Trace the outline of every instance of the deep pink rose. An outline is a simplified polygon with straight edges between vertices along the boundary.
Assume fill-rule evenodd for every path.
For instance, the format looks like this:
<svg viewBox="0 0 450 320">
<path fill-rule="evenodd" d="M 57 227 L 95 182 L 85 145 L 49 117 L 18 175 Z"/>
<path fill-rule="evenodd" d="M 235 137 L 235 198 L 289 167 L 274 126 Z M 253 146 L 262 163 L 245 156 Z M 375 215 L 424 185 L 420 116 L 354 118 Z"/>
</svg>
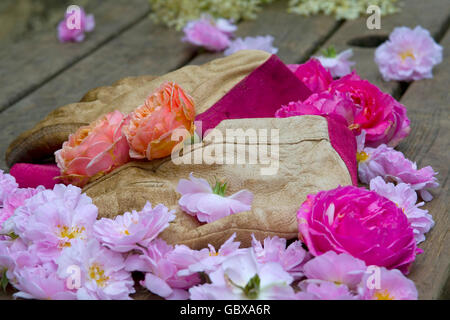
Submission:
<svg viewBox="0 0 450 320">
<path fill-rule="evenodd" d="M 346 253 L 364 261 L 369 265 L 377 265 L 391 269 L 396 268 L 407 274 L 409 267 L 414 260 L 417 253 L 422 252 L 416 246 L 413 230 L 410 225 L 406 216 L 400 208 L 393 202 L 381 196 L 374 192 L 352 186 L 346 186 L 327 191 L 322 191 L 314 195 L 309 195 L 298 211 L 297 216 L 299 227 L 299 236 L 305 243 L 312 254 L 317 256 L 331 250 L 337 253 Z"/>
<path fill-rule="evenodd" d="M 329 71 L 327 71 L 317 59 L 311 58 L 311 59 L 295 68 L 294 65 L 290 65 L 289 69 L 293 71 L 296 76 L 314 93 L 318 93 L 323 91 L 327 89 L 333 80 L 333 79 Z"/>
<path fill-rule="evenodd" d="M 359 131 L 363 129 L 366 131 L 366 146 L 375 147 L 383 143 L 388 145 L 394 147 L 410 133 L 410 122 L 407 116 L 405 107 L 388 94 L 384 93 L 376 86 L 365 80 L 363 80 L 354 72 L 330 84 L 330 91 L 338 91 L 349 94 L 355 104 L 357 114 L 355 118 L 355 124 L 352 129 Z"/>
</svg>

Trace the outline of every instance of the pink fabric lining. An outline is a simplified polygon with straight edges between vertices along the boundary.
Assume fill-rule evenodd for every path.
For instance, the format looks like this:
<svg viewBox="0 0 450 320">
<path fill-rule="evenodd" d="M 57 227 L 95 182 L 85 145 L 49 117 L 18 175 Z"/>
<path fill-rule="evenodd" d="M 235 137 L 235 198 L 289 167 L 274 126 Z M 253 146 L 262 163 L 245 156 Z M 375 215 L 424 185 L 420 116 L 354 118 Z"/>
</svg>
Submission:
<svg viewBox="0 0 450 320">
<path fill-rule="evenodd" d="M 222 120 L 231 119 L 254 118 L 265 118 L 274 117 L 275 112 L 283 105 L 293 101 L 304 100 L 309 97 L 312 93 L 288 68 L 277 56 L 272 55 L 267 61 L 257 68 L 235 86 L 223 97 L 210 108 L 196 117 L 196 121 L 202 121 L 202 135 L 207 130 L 216 127 Z"/>
<path fill-rule="evenodd" d="M 325 117 L 328 123 L 328 130 L 330 141 L 332 146 L 337 152 L 346 165 L 351 177 L 353 185 L 356 186 L 358 185 L 357 174 L 357 170 L 356 151 L 357 153 L 356 139 L 353 133 L 344 125 L 340 122 L 330 117 L 326 116 Z"/>
<path fill-rule="evenodd" d="M 47 165 L 37 164 L 21 163 L 17 163 L 10 169 L 10 173 L 16 180 L 20 188 L 34 188 L 41 185 L 48 189 L 52 189 L 54 185 L 61 182 L 56 178 L 60 175 L 60 171 L 58 167 L 53 164 Z"/>
</svg>

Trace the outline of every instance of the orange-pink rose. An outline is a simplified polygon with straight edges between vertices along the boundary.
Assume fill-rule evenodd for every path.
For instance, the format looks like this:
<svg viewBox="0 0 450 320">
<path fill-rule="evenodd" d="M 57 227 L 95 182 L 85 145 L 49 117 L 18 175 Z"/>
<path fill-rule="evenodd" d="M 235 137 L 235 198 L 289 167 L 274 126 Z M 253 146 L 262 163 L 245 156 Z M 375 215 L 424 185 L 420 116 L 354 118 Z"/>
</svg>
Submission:
<svg viewBox="0 0 450 320">
<path fill-rule="evenodd" d="M 136 109 L 130 116 L 130 123 L 123 129 L 130 146 L 130 155 L 132 158 L 139 159 L 147 158 L 149 160 L 166 157 L 171 154 L 173 149 L 183 138 L 172 140 L 172 133 L 178 129 L 183 129 L 192 134 L 194 130 L 195 109 L 193 99 L 183 91 L 183 89 L 174 82 L 170 82 L 163 85 L 147 98 L 144 104 Z"/>
<path fill-rule="evenodd" d="M 75 133 L 70 135 L 68 141 L 64 142 L 62 149 L 55 152 L 56 162 L 61 171 L 61 179 L 67 184 L 71 184 L 82 187 L 91 180 L 108 173 L 129 161 L 129 145 L 122 131 L 122 129 L 126 123 L 126 118 L 120 111 L 114 111 L 100 118 L 89 125 L 79 128 Z"/>
</svg>

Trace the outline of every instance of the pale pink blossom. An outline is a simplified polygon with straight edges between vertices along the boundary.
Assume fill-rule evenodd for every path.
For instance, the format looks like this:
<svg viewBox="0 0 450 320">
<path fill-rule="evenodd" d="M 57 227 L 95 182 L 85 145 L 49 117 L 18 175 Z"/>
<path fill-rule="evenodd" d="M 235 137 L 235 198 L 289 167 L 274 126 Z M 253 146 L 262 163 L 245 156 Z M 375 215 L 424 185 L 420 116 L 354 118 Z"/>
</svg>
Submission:
<svg viewBox="0 0 450 320">
<path fill-rule="evenodd" d="M 425 235 L 434 225 L 434 221 L 432 217 L 428 212 L 429 211 L 418 208 L 424 204 L 424 202 L 417 203 L 417 194 L 408 184 L 402 183 L 395 185 L 392 183 L 386 183 L 381 176 L 373 178 L 370 182 L 370 189 L 396 203 L 403 211 L 407 217 L 413 229 L 417 244 L 425 240 Z"/>
<path fill-rule="evenodd" d="M 13 214 L 16 209 L 23 205 L 24 205 L 25 201 L 45 189 L 43 186 L 39 186 L 36 188 L 18 188 L 16 189 L 6 197 L 3 203 L 3 208 L 0 208 L 0 229 L 2 233 L 7 234 L 13 231 L 8 229 L 3 227 L 4 222 L 10 218 Z"/>
<path fill-rule="evenodd" d="M 174 248 L 161 239 L 157 238 L 149 244 L 148 249 L 141 248 L 142 254 L 134 254 L 127 257 L 125 264 L 128 271 L 140 271 L 145 273 L 145 280 L 141 281 L 141 285 L 145 287 L 151 292 L 160 296 L 166 299 L 188 299 L 187 289 L 195 285 L 200 283 L 200 278 L 198 274 L 193 274 L 185 276 L 180 276 L 179 271 L 188 269 L 189 265 L 196 260 L 192 255 L 195 251 L 190 251 L 180 259 L 179 252 L 174 252 Z"/>
<path fill-rule="evenodd" d="M 6 269 L 6 275 L 10 283 L 14 285 L 18 282 L 14 274 L 14 270 L 26 267 L 32 267 L 41 264 L 41 258 L 32 251 L 24 241 L 19 238 L 14 240 L 10 239 L 0 241 L 0 269 Z"/>
<path fill-rule="evenodd" d="M 15 178 L 9 174 L 3 172 L 5 171 L 1 170 L 0 171 L 0 209 L 3 205 L 3 203 L 7 196 L 12 193 L 18 188 L 18 184 L 16 182 Z"/>
<path fill-rule="evenodd" d="M 420 169 L 417 168 L 417 164 L 406 158 L 403 153 L 383 144 L 375 148 L 371 148 L 367 147 L 362 149 L 361 148 L 364 143 L 360 141 L 357 154 L 358 166 L 358 175 L 361 182 L 369 184 L 372 179 L 380 175 L 384 180 L 399 183 L 406 183 L 413 189 L 419 192 L 424 201 L 430 201 L 433 197 L 427 189 L 438 188 L 439 184 L 436 177 L 437 173 L 433 170 L 431 166 L 427 166 Z"/>
<path fill-rule="evenodd" d="M 352 49 L 348 49 L 337 54 L 334 51 L 332 55 L 324 56 L 320 56 L 314 57 L 319 60 L 323 67 L 328 70 L 331 74 L 333 78 L 342 77 L 350 73 L 351 73 L 351 69 L 355 62 L 349 60 L 353 55 Z"/>
<path fill-rule="evenodd" d="M 349 288 L 354 289 L 360 282 L 366 270 L 366 265 L 363 261 L 345 253 L 338 254 L 333 251 L 329 251 L 312 259 L 305 264 L 303 268 L 305 276 L 309 279 L 326 281 L 345 285 Z"/>
<path fill-rule="evenodd" d="M 135 292 L 134 287 L 134 282 L 132 278 L 131 273 L 125 270 L 125 262 L 122 254 L 113 251 L 103 246 L 94 238 L 86 242 L 81 240 L 74 241 L 71 247 L 65 248 L 57 260 L 58 268 L 57 272 L 60 278 L 67 280 L 69 276 L 73 277 L 72 271 L 74 267 L 78 267 L 80 276 L 79 287 L 76 293 L 79 300 L 127 300 L 131 299 L 129 295 Z"/>
<path fill-rule="evenodd" d="M 15 268 L 14 273 L 15 281 L 14 286 L 20 291 L 14 294 L 15 299 L 16 298 L 50 300 L 72 300 L 76 299 L 76 293 L 72 290 L 68 289 L 66 285 L 66 281 L 57 275 L 57 266 L 53 263 L 48 263 L 46 264 L 41 264 L 34 266 L 27 266 L 20 268 Z"/>
<path fill-rule="evenodd" d="M 413 29 L 406 27 L 396 27 L 389 36 L 389 40 L 380 45 L 375 52 L 375 60 L 385 81 L 395 80 L 404 81 L 409 81 L 432 78 L 432 70 L 434 66 L 442 62 L 443 56 L 443 48 L 434 41 L 428 30 L 418 26 Z"/>
<path fill-rule="evenodd" d="M 268 237 L 264 239 L 264 244 L 263 246 L 259 240 L 258 242 L 252 233 L 252 245 L 256 258 L 259 263 L 275 262 L 280 264 L 286 272 L 288 272 L 294 279 L 298 279 L 303 276 L 303 265 L 308 257 L 307 251 L 302 248 L 302 244 L 299 240 L 292 243 L 286 248 L 286 239 L 277 237 Z"/>
<path fill-rule="evenodd" d="M 354 124 L 354 120 L 356 112 L 356 109 L 352 100 L 347 94 L 339 92 L 332 93 L 326 91 L 319 93 L 314 93 L 301 103 L 301 101 L 295 102 L 291 102 L 287 105 L 285 105 L 276 111 L 275 117 L 280 118 L 302 115 L 326 115 L 336 119 L 345 125 L 350 127 Z"/>
<path fill-rule="evenodd" d="M 13 230 L 20 238 L 29 243 L 33 243 L 38 253 L 42 256 L 46 256 L 56 258 L 64 247 L 69 247 L 77 239 L 88 239 L 92 234 L 93 225 L 96 220 L 98 210 L 96 206 L 92 203 L 92 199 L 81 193 L 81 189 L 71 185 L 67 186 L 59 184 L 55 186 L 53 190 L 45 190 L 38 193 L 26 201 L 24 205 L 16 209 L 13 215 L 9 220 L 13 225 Z"/>
<path fill-rule="evenodd" d="M 383 267 L 384 268 L 375 269 L 375 272 L 367 272 L 362 280 L 358 290 L 361 299 L 366 300 L 418 300 L 418 293 L 416 288 L 414 282 L 407 278 L 397 269 L 389 270 Z"/>
<path fill-rule="evenodd" d="M 239 248 L 241 243 L 234 241 L 237 234 L 233 234 L 217 251 L 212 245 L 208 245 L 208 247 L 198 251 L 191 250 L 184 246 L 176 246 L 171 256 L 173 262 L 175 257 L 187 259 L 186 254 L 194 258 L 196 260 L 190 263 L 187 270 L 183 270 L 178 273 L 180 275 L 187 275 L 200 272 L 204 272 L 208 274 L 218 269 L 222 263 L 224 261 L 228 258 L 235 255 L 244 254 L 248 249 Z"/>
<path fill-rule="evenodd" d="M 94 15 L 89 13 L 87 16 L 83 8 L 76 9 L 66 12 L 65 17 L 62 21 L 60 21 L 57 28 L 59 41 L 63 43 L 66 42 L 82 42 L 85 38 L 85 33 L 93 31 L 95 27 L 95 22 Z"/>
<path fill-rule="evenodd" d="M 238 38 L 232 41 L 231 42 L 228 48 L 224 51 L 224 55 L 227 56 L 235 53 L 241 50 L 260 50 L 265 51 L 272 54 L 276 54 L 279 49 L 273 46 L 274 36 L 266 35 L 268 36 L 260 36 L 252 37 Z"/>
<path fill-rule="evenodd" d="M 226 184 L 220 185 L 218 182 L 213 190 L 209 184 L 205 179 L 194 177 L 191 172 L 190 180 L 182 179 L 178 182 L 177 192 L 182 195 L 179 201 L 179 205 L 184 212 L 196 217 L 201 222 L 205 222 L 209 223 L 229 215 L 250 210 L 253 199 L 253 194 L 247 190 L 242 190 L 228 197 L 224 196 Z"/>
<path fill-rule="evenodd" d="M 29 245 L 19 238 L 0 241 L 0 269 L 6 271 L 5 274 L 10 284 L 18 290 L 13 296 L 16 298 L 35 299 L 75 299 L 76 296 L 74 291 L 67 288 L 63 279 L 59 278 L 56 273 L 57 265 L 52 261 L 38 254 L 34 247 Z"/>
<path fill-rule="evenodd" d="M 215 22 L 210 16 L 202 16 L 200 19 L 189 22 L 183 29 L 185 35 L 182 40 L 197 46 L 205 48 L 212 51 L 221 51 L 227 48 L 230 44 L 230 39 L 233 33 L 236 29 L 236 27 L 228 21 L 224 19 L 220 19 Z"/>
<path fill-rule="evenodd" d="M 285 299 L 295 299 L 295 294 L 291 284 L 293 280 L 292 276 L 287 273 L 280 264 L 274 262 L 270 262 L 262 264 L 257 261 L 253 250 L 249 250 L 244 254 L 231 256 L 223 262 L 221 267 L 216 271 L 208 274 L 212 284 L 205 284 L 193 287 L 189 290 L 191 300 L 240 300 L 257 299 L 262 300 Z"/>
<path fill-rule="evenodd" d="M 113 250 L 119 252 L 126 252 L 135 248 L 138 244 L 145 247 L 161 233 L 164 229 L 168 227 L 170 222 L 175 219 L 174 210 L 171 211 L 165 206 L 159 203 L 154 209 L 148 201 L 142 210 L 138 212 L 134 210 L 117 216 L 113 219 L 103 218 L 94 223 L 94 235 L 101 243 Z"/>
<path fill-rule="evenodd" d="M 302 300 L 356 300 L 357 296 L 353 294 L 346 285 L 342 284 L 338 284 L 331 282 L 327 281 L 315 282 L 307 282 L 303 281 L 300 286 L 303 290 L 296 295 Z"/>
</svg>

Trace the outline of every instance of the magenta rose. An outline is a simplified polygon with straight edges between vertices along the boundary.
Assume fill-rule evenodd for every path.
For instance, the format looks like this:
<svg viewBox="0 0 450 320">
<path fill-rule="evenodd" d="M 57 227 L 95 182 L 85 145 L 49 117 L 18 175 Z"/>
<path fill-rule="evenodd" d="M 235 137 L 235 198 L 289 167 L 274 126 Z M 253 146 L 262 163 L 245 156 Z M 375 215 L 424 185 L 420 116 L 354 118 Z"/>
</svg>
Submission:
<svg viewBox="0 0 450 320">
<path fill-rule="evenodd" d="M 332 83 L 333 79 L 330 72 L 326 70 L 318 60 L 314 58 L 310 58 L 306 63 L 299 65 L 290 65 L 289 68 L 296 76 L 300 80 L 314 93 L 319 93 L 328 89 L 329 85 Z"/>
<path fill-rule="evenodd" d="M 395 268 L 400 270 L 404 273 L 408 273 L 409 267 L 414 260 L 416 255 L 422 251 L 416 247 L 413 230 L 410 225 L 406 216 L 396 204 L 372 191 L 352 186 L 346 186 L 327 191 L 322 191 L 314 195 L 309 195 L 296 214 L 299 226 L 299 236 L 305 243 L 312 254 L 318 256 L 330 250 L 340 253 L 346 253 L 364 261 L 369 265 L 376 265 L 391 269 Z"/>
<path fill-rule="evenodd" d="M 372 147 L 376 147 L 383 143 L 389 146 L 394 147 L 410 133 L 410 122 L 407 116 L 405 106 L 396 101 L 393 97 L 388 94 L 384 93 L 376 86 L 365 80 L 363 80 L 354 72 L 333 82 L 330 85 L 330 91 L 337 91 L 350 94 L 355 106 L 357 114 L 354 121 L 356 123 L 350 128 L 358 131 L 362 130 L 366 130 L 366 146 Z"/>
</svg>

